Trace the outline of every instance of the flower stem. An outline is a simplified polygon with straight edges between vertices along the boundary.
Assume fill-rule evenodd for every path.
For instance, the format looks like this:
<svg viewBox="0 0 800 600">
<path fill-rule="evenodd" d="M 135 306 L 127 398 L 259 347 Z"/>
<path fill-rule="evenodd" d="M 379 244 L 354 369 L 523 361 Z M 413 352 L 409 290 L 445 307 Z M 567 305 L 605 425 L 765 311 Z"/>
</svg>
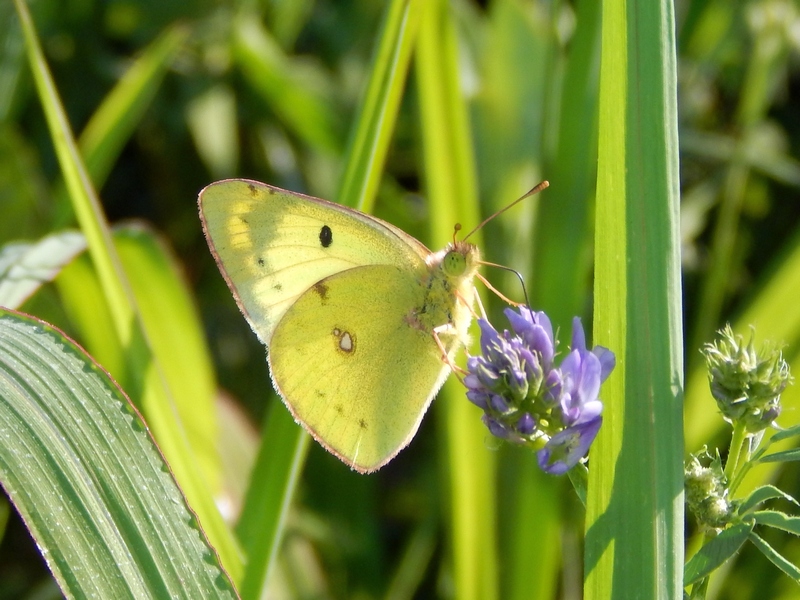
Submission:
<svg viewBox="0 0 800 600">
<path fill-rule="evenodd" d="M 725 474 L 728 482 L 732 482 L 740 461 L 742 451 L 746 442 L 746 430 L 744 424 L 740 421 L 736 421 L 733 426 L 733 430 L 728 457 L 725 468 Z M 730 493 L 732 494 L 734 490 L 731 488 Z"/>
</svg>

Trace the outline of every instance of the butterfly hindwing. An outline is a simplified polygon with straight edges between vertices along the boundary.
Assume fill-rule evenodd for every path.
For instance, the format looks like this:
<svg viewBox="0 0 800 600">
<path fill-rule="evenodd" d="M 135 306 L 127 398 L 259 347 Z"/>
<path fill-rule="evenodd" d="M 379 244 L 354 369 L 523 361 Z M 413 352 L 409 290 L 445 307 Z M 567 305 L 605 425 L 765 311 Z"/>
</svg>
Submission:
<svg viewBox="0 0 800 600">
<path fill-rule="evenodd" d="M 449 371 L 431 334 L 414 326 L 413 313 L 425 300 L 418 273 L 405 272 L 393 266 L 380 265 L 355 268 L 326 278 L 300 297 L 277 326 L 270 348 L 270 363 L 273 380 L 292 412 L 326 448 L 359 471 L 372 471 L 383 465 L 411 440 L 427 407 Z"/>
</svg>

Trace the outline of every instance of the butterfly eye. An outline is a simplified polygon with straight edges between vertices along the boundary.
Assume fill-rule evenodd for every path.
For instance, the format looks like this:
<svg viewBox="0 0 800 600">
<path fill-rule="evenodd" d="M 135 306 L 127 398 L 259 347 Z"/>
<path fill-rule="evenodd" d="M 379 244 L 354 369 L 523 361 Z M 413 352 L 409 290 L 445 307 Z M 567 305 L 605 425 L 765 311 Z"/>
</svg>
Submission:
<svg viewBox="0 0 800 600">
<path fill-rule="evenodd" d="M 462 275 L 466 270 L 466 258 L 463 253 L 451 250 L 445 254 L 442 264 L 442 269 L 447 276 L 456 277 Z"/>
</svg>

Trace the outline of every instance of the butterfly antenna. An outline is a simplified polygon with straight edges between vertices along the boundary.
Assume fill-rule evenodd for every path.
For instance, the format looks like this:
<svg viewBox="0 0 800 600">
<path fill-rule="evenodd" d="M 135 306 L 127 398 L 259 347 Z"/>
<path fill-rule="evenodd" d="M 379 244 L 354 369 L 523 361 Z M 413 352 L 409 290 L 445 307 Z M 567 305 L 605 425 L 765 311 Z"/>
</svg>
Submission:
<svg viewBox="0 0 800 600">
<path fill-rule="evenodd" d="M 465 241 L 472 235 L 490 221 L 523 200 L 549 187 L 549 181 L 544 180 L 522 196 L 513 202 L 488 217 L 465 236 L 463 239 Z M 456 225 L 456 231 L 460 230 L 460 225 Z"/>
<path fill-rule="evenodd" d="M 480 261 L 481 264 L 494 267 L 505 270 L 514 274 L 518 279 L 522 288 L 524 299 L 525 299 L 524 306 L 530 306 L 524 279 L 520 272 L 510 267 L 503 265 L 484 261 Z M 495 288 L 479 273 L 475 275 L 493 292 L 499 297 L 511 305 L 517 306 L 521 306 L 521 304 L 510 300 Z"/>
<path fill-rule="evenodd" d="M 454 226 L 453 239 L 453 244 L 455 245 L 457 241 L 457 236 L 462 227 L 460 223 L 456 223 Z"/>
</svg>

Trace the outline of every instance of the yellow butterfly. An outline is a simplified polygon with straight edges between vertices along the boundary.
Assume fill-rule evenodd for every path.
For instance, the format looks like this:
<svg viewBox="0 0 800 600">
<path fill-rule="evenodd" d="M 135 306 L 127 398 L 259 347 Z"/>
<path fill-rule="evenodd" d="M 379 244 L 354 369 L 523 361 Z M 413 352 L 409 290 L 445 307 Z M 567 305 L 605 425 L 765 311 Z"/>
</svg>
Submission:
<svg viewBox="0 0 800 600">
<path fill-rule="evenodd" d="M 319 443 L 358 472 L 372 472 L 390 461 L 413 437 L 428 406 L 448 376 L 453 356 L 466 340 L 476 294 L 472 283 L 480 260 L 479 249 L 467 242 L 455 242 L 434 254 L 420 242 L 387 222 L 343 206 L 249 180 L 226 180 L 208 185 L 199 195 L 200 215 L 208 244 L 245 318 L 268 350 L 268 360 L 274 386 L 293 415 Z"/>
</svg>

